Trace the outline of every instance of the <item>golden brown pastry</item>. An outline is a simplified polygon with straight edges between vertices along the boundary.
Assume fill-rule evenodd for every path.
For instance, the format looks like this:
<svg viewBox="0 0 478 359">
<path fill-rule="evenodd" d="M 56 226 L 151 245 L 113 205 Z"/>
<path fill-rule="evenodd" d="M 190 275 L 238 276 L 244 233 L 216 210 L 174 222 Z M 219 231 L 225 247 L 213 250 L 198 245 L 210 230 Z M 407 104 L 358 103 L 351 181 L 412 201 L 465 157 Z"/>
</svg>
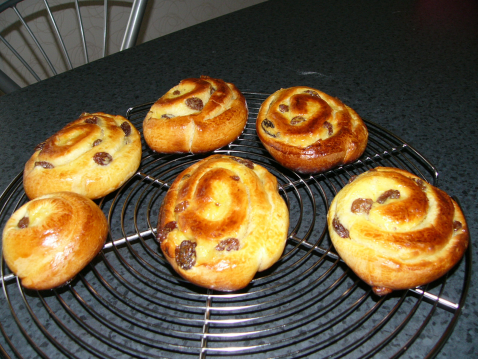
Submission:
<svg viewBox="0 0 478 359">
<path fill-rule="evenodd" d="M 281 256 L 286 242 L 289 222 L 288 208 L 278 192 L 277 179 L 263 167 L 243 158 L 220 155 L 214 155 L 196 163 L 181 173 L 173 183 L 164 200 L 159 216 L 157 237 L 165 257 L 176 271 L 187 280 L 199 286 L 224 291 L 238 290 L 248 285 L 257 272 L 270 268 Z"/>
<path fill-rule="evenodd" d="M 259 138 L 271 155 L 283 166 L 299 173 L 308 174 L 323 172 L 337 166 L 350 163 L 358 159 L 366 148 L 368 137 L 368 132 L 364 123 L 357 113 L 339 100 L 313 88 L 301 86 L 286 89 L 282 89 L 269 96 L 261 106 L 256 123 L 256 127 Z"/>
<path fill-rule="evenodd" d="M 23 178 L 25 192 L 30 199 L 38 197 L 48 193 L 63 191 L 72 191 L 93 199 L 102 197 L 116 190 L 128 180 L 138 169 L 141 159 L 141 137 L 136 128 L 122 116 L 115 116 L 99 112 L 91 114 L 84 113 L 76 120 L 70 123 L 47 140 L 36 147 L 34 153 L 25 166 Z"/>
<path fill-rule="evenodd" d="M 247 122 L 248 111 L 245 98 L 233 84 L 205 76 L 198 79 L 192 78 L 183 80 L 155 102 L 146 116 L 143 125 L 143 133 L 146 143 L 155 151 L 162 153 L 204 153 L 223 147 L 236 139 L 242 132 Z"/>
<path fill-rule="evenodd" d="M 395 168 L 378 167 L 356 177 L 340 191 L 332 201 L 328 214 L 329 234 L 338 253 L 347 265 L 379 295 L 387 294 L 393 290 L 408 289 L 429 283 L 444 275 L 461 259 L 468 245 L 469 235 L 468 228 L 462 212 L 457 203 L 443 191 L 429 184 L 418 177 L 406 171 Z"/>
<path fill-rule="evenodd" d="M 108 231 L 108 224 L 105 216 L 101 210 L 92 200 L 72 192 L 60 192 L 46 195 L 35 199 L 25 204 L 14 213 L 7 222 L 3 231 L 3 255 L 7 265 L 21 280 L 22 285 L 27 288 L 38 290 L 50 289 L 65 284 L 78 274 L 98 253 L 103 247 Z"/>
</svg>

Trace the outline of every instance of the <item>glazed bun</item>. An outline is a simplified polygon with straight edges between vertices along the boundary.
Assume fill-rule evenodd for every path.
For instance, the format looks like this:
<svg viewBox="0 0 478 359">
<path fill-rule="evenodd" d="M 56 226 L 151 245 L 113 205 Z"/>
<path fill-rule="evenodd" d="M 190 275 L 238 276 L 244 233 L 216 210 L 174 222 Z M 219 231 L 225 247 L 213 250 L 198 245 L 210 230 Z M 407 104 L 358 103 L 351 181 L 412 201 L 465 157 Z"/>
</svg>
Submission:
<svg viewBox="0 0 478 359">
<path fill-rule="evenodd" d="M 289 222 L 288 208 L 278 192 L 277 179 L 263 167 L 243 158 L 218 155 L 214 155 L 196 163 L 181 173 L 173 183 L 164 200 L 159 216 L 157 237 L 164 255 L 171 265 L 182 277 L 196 285 L 221 291 L 233 291 L 243 288 L 249 284 L 256 272 L 268 269 L 281 257 L 287 238 Z"/>
<path fill-rule="evenodd" d="M 108 224 L 105 216 L 99 207 L 91 200 L 78 194 L 70 192 L 60 192 L 46 195 L 33 200 L 25 204 L 14 213 L 7 222 L 3 231 L 3 255 L 6 263 L 13 273 L 19 277 L 24 287 L 37 290 L 51 289 L 62 285 L 68 282 L 73 278 L 95 257 L 102 248 L 108 233 Z"/>
<path fill-rule="evenodd" d="M 233 84 L 205 76 L 198 79 L 192 78 L 183 80 L 176 86 L 171 89 L 153 104 L 143 123 L 143 133 L 146 143 L 155 151 L 162 153 L 200 153 L 209 152 L 222 147 L 235 140 L 242 132 L 247 122 L 248 112 L 245 98 Z"/>
<path fill-rule="evenodd" d="M 338 253 L 347 265 L 379 295 L 386 294 L 394 290 L 409 289 L 432 282 L 445 274 L 460 260 L 468 246 L 469 236 L 468 227 L 462 212 L 457 203 L 444 192 L 406 171 L 394 168 L 378 167 L 356 177 L 339 192 L 332 201 L 328 214 L 328 224 L 330 237 Z"/>
<path fill-rule="evenodd" d="M 139 133 L 133 125 L 122 116 L 114 116 L 99 112 L 91 114 L 85 113 L 76 120 L 70 123 L 47 140 L 36 147 L 34 153 L 25 166 L 23 178 L 25 192 L 29 198 L 33 199 L 48 193 L 63 191 L 70 191 L 78 193 L 92 199 L 100 198 L 116 190 L 128 180 L 138 169 L 141 159 L 141 138 Z"/>
<path fill-rule="evenodd" d="M 286 89 L 282 89 L 269 96 L 261 106 L 257 119 L 256 126 L 258 137 L 271 155 L 283 166 L 299 173 L 308 174 L 323 172 L 338 166 L 350 163 L 358 159 L 362 154 L 367 146 L 368 132 L 364 123 L 357 113 L 339 100 L 313 88 L 301 86 Z"/>
</svg>

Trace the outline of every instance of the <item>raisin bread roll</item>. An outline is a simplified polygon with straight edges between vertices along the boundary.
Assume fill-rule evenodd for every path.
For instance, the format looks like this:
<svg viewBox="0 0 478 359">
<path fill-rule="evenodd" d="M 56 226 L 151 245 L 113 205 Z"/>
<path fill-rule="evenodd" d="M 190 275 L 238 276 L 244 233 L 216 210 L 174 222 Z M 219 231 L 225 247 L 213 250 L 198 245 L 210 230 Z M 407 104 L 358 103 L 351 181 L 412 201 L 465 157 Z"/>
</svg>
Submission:
<svg viewBox="0 0 478 359">
<path fill-rule="evenodd" d="M 282 89 L 269 96 L 261 106 L 256 123 L 256 127 L 259 138 L 271 155 L 283 166 L 299 173 L 308 174 L 323 172 L 337 166 L 350 163 L 358 159 L 366 148 L 368 137 L 368 132 L 364 123 L 357 113 L 339 100 L 313 88 L 301 86 L 286 89 Z"/>
<path fill-rule="evenodd" d="M 339 192 L 332 201 L 328 214 L 329 234 L 338 253 L 347 265 L 363 280 L 372 287 L 376 294 L 383 295 L 395 290 L 412 288 L 432 282 L 445 274 L 461 259 L 468 245 L 469 237 L 468 228 L 463 214 L 457 203 L 443 191 L 427 183 L 418 177 L 406 171 L 394 168 L 378 167 L 356 177 Z"/>
<path fill-rule="evenodd" d="M 192 78 L 183 80 L 155 102 L 146 116 L 143 125 L 143 133 L 146 143 L 155 151 L 162 153 L 200 153 L 209 152 L 222 147 L 235 140 L 242 132 L 247 122 L 248 112 L 245 98 L 233 84 L 205 76 L 198 79 Z"/>
<path fill-rule="evenodd" d="M 288 208 L 278 192 L 277 179 L 264 168 L 246 159 L 221 155 L 213 155 L 191 166 L 179 175 L 169 190 L 164 200 L 159 216 L 157 236 L 161 248 L 166 258 L 175 270 L 183 277 L 196 285 L 222 291 L 235 291 L 248 285 L 256 273 L 270 268 L 280 257 L 284 249 L 287 237 L 289 222 Z"/>
<path fill-rule="evenodd" d="M 63 191 L 72 191 L 93 199 L 102 197 L 116 190 L 128 180 L 137 170 L 140 164 L 142 151 L 140 134 L 134 126 L 122 116 L 115 116 L 99 112 L 91 114 L 84 113 L 76 120 L 70 123 L 47 140 L 36 147 L 34 153 L 25 166 L 23 177 L 24 188 L 28 197 L 32 199 L 48 193 Z"/>
<path fill-rule="evenodd" d="M 108 224 L 105 216 L 101 210 L 92 200 L 72 192 L 60 192 L 46 195 L 35 199 L 20 207 L 8 220 L 3 231 L 3 255 L 7 265 L 21 280 L 22 285 L 27 288 L 38 290 L 51 289 L 69 282 L 73 278 L 97 255 L 104 245 L 108 230 Z"/>
</svg>

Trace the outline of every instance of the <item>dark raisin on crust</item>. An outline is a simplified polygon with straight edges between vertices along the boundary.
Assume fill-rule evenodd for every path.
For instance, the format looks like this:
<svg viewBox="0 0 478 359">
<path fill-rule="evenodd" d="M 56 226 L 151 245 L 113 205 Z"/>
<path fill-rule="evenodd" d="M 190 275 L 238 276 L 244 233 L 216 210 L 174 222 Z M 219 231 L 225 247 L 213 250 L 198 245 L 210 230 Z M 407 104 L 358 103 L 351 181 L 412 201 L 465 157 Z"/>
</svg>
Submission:
<svg viewBox="0 0 478 359">
<path fill-rule="evenodd" d="M 349 232 L 339 221 L 339 220 L 335 217 L 332 224 L 334 229 L 338 235 L 342 238 L 349 238 Z"/>
<path fill-rule="evenodd" d="M 237 162 L 242 164 L 251 169 L 254 169 L 254 163 L 252 161 L 238 157 L 231 157 L 231 159 L 235 160 Z"/>
<path fill-rule="evenodd" d="M 371 199 L 357 198 L 359 199 L 354 200 L 351 207 L 351 212 L 356 213 L 362 213 L 369 214 L 370 210 L 371 209 L 373 204 L 373 200 Z"/>
<path fill-rule="evenodd" d="M 236 238 L 228 238 L 219 242 L 219 244 L 214 248 L 218 251 L 224 251 L 224 250 L 228 251 L 235 250 L 239 250 L 240 246 L 239 240 Z"/>
<path fill-rule="evenodd" d="M 183 212 L 189 206 L 189 202 L 186 200 L 179 203 L 175 206 L 174 211 L 176 213 Z"/>
<path fill-rule="evenodd" d="M 307 90 L 303 92 L 312 96 L 320 98 L 320 95 L 315 91 L 310 90 Z"/>
<path fill-rule="evenodd" d="M 43 150 L 44 147 L 46 143 L 46 141 L 45 141 L 43 142 L 42 142 L 35 147 L 34 150 L 35 152 Z"/>
<path fill-rule="evenodd" d="M 383 296 L 391 293 L 392 291 L 392 289 L 385 287 L 377 287 L 375 286 L 371 288 L 375 294 L 379 296 Z"/>
<path fill-rule="evenodd" d="M 213 87 L 211 87 L 210 91 L 210 95 L 211 95 L 217 90 Z"/>
<path fill-rule="evenodd" d="M 307 120 L 303 117 L 301 116 L 297 116 L 293 118 L 292 117 L 290 124 L 292 125 L 296 125 L 306 121 Z"/>
<path fill-rule="evenodd" d="M 104 152 L 98 152 L 93 156 L 93 160 L 99 165 L 104 166 L 106 166 L 113 161 L 113 160 L 112 156 L 108 153 Z"/>
<path fill-rule="evenodd" d="M 191 97 L 191 98 L 186 99 L 185 103 L 187 104 L 185 105 L 192 109 L 197 111 L 201 111 L 202 110 L 204 106 L 203 101 L 199 98 L 195 97 Z"/>
<path fill-rule="evenodd" d="M 283 113 L 288 112 L 289 110 L 289 106 L 288 106 L 284 104 L 280 104 L 279 107 L 279 111 Z"/>
<path fill-rule="evenodd" d="M 18 228 L 24 229 L 28 227 L 29 225 L 29 217 L 24 217 L 20 219 L 17 225 Z"/>
<path fill-rule="evenodd" d="M 102 139 L 97 139 L 97 140 L 93 142 L 92 147 L 98 146 L 102 141 Z"/>
<path fill-rule="evenodd" d="M 352 183 L 358 176 L 359 175 L 354 175 L 350 177 L 348 181 L 348 183 Z"/>
<path fill-rule="evenodd" d="M 184 240 L 186 241 L 182 241 L 179 247 L 176 247 L 175 252 L 176 262 L 180 268 L 186 270 L 190 269 L 195 265 L 196 261 L 196 251 L 195 249 L 197 245 L 196 243 L 188 240 Z"/>
<path fill-rule="evenodd" d="M 163 228 L 158 229 L 156 236 L 157 239 L 160 244 L 165 240 L 170 232 L 177 228 L 178 228 L 177 223 L 176 221 L 170 221 L 172 222 L 168 222 Z"/>
<path fill-rule="evenodd" d="M 54 167 L 54 165 L 49 162 L 45 161 L 37 161 L 39 162 L 35 162 L 35 167 L 38 166 L 39 166 L 45 169 L 53 169 Z"/>
<path fill-rule="evenodd" d="M 236 175 L 230 177 L 235 181 L 239 181 L 240 179 L 240 177 Z"/>
<path fill-rule="evenodd" d="M 129 123 L 127 122 L 123 122 L 120 127 L 124 131 L 125 135 L 125 136 L 129 136 L 130 135 L 132 130 L 131 131 L 131 127 Z"/>
<path fill-rule="evenodd" d="M 455 220 L 453 223 L 453 231 L 456 232 L 461 229 L 463 228 L 463 226 L 461 222 Z"/>
<path fill-rule="evenodd" d="M 420 188 L 422 191 L 426 191 L 427 188 L 424 181 L 420 179 L 416 178 L 413 178 L 413 179 Z"/>
<path fill-rule="evenodd" d="M 179 95 L 180 93 L 180 91 L 179 90 L 175 90 L 173 93 L 173 95 Z"/>
<path fill-rule="evenodd" d="M 274 138 L 279 136 L 277 135 L 279 134 L 275 134 L 269 131 L 268 128 L 274 128 L 274 124 L 270 121 L 266 119 L 262 121 L 261 126 L 264 132 L 268 135 Z"/>
<path fill-rule="evenodd" d="M 97 124 L 98 120 L 99 119 L 95 116 L 88 118 L 83 122 L 90 124 Z"/>
<path fill-rule="evenodd" d="M 264 127 L 269 128 L 275 128 L 275 127 L 274 123 L 266 118 L 262 121 L 262 125 L 263 129 Z"/>
<path fill-rule="evenodd" d="M 169 119 L 176 117 L 174 115 L 170 114 L 164 114 L 160 117 L 162 118 Z"/>
<path fill-rule="evenodd" d="M 327 121 L 325 121 L 323 125 L 323 127 L 327 129 L 329 137 L 330 136 L 333 134 L 333 127 L 331 123 Z"/>
<path fill-rule="evenodd" d="M 385 191 L 383 194 L 381 194 L 377 200 L 378 203 L 382 204 L 386 202 L 388 198 L 393 199 L 399 199 L 400 197 L 400 192 L 397 190 L 391 190 L 393 189 Z"/>
</svg>

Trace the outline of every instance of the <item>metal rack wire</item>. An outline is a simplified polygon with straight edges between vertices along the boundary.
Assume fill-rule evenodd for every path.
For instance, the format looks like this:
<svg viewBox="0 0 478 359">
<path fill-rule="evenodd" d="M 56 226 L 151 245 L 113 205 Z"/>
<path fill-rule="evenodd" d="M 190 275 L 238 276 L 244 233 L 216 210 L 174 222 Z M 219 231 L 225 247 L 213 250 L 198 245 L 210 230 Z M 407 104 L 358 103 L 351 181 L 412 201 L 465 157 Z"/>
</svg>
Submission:
<svg viewBox="0 0 478 359">
<path fill-rule="evenodd" d="M 100 255 L 66 286 L 50 291 L 37 292 L 24 289 L 2 260 L 0 267 L 3 296 L 0 300 L 1 320 L 0 353 L 7 357 L 32 357 L 170 358 L 243 357 L 251 355 L 257 358 L 325 357 L 329 358 L 386 356 L 399 357 L 412 347 L 418 357 L 434 357 L 451 333 L 461 311 L 468 290 L 471 263 L 469 250 L 461 264 L 444 278 L 423 288 L 403 291 L 379 298 L 349 270 L 336 254 L 327 234 L 326 213 L 331 200 L 351 176 L 379 165 L 405 168 L 437 186 L 438 173 L 434 166 L 404 141 L 377 125 L 367 121 L 370 137 L 365 154 L 356 163 L 314 176 L 301 176 L 278 165 L 263 148 L 255 133 L 255 116 L 267 95 L 247 92 L 246 97 L 250 111 L 249 121 L 243 134 L 232 144 L 215 152 L 244 157 L 264 166 L 278 178 L 281 194 L 287 202 L 291 217 L 288 242 L 282 257 L 273 268 L 257 275 L 246 289 L 232 293 L 223 293 L 199 288 L 186 282 L 172 271 L 160 252 L 154 238 L 160 204 L 173 180 L 185 168 L 205 156 L 193 155 L 159 155 L 144 147 L 142 164 L 135 176 L 119 190 L 97 202 L 107 215 L 110 226 L 110 236 Z M 20 173 L 0 197 L 0 220 L 3 225 L 16 208 L 26 202 Z M 151 103 L 128 109 L 127 117 L 139 128 Z"/>
</svg>

